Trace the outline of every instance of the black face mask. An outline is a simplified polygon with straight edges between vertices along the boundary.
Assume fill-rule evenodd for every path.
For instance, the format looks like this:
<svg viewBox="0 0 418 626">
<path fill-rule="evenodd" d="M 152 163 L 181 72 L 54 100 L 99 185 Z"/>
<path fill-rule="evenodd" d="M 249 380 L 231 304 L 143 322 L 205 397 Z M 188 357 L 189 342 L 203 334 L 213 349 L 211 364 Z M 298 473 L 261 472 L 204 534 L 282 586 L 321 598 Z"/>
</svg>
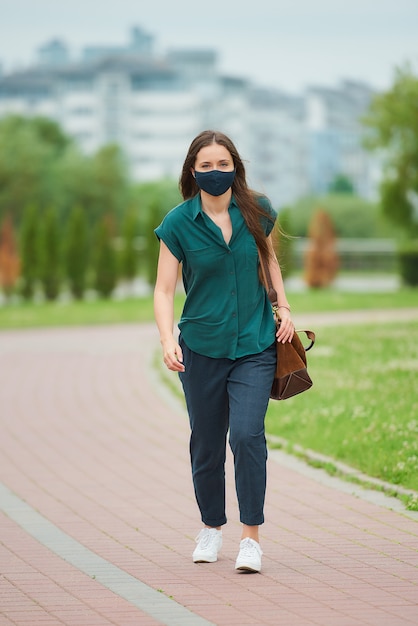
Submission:
<svg viewBox="0 0 418 626">
<path fill-rule="evenodd" d="M 195 179 L 199 188 L 211 195 L 215 196 L 219 196 L 226 192 L 232 185 L 236 173 L 235 170 L 226 172 L 217 170 L 213 170 L 205 172 L 201 172 L 195 171 Z"/>
</svg>

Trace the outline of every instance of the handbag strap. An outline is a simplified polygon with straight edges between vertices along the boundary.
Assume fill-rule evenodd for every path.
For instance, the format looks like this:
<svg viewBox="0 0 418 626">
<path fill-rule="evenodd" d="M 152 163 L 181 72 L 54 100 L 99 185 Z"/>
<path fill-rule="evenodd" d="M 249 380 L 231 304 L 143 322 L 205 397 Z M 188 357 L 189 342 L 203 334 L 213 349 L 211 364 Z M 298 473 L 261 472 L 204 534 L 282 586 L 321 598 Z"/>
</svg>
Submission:
<svg viewBox="0 0 418 626">
<path fill-rule="evenodd" d="M 279 320 L 278 311 L 278 300 L 277 293 L 273 286 L 271 276 L 270 270 L 268 265 L 263 258 L 259 249 L 258 251 L 260 262 L 261 270 L 262 272 L 264 285 L 266 289 L 268 297 L 271 303 L 275 315 Z"/>
<path fill-rule="evenodd" d="M 263 277 L 263 282 L 267 292 L 268 297 L 270 301 L 275 318 L 277 323 L 280 323 L 280 319 L 277 292 L 273 286 L 270 270 L 268 265 L 263 258 L 259 249 L 258 252 L 260 261 L 260 265 Z M 305 351 L 310 350 L 313 346 L 315 342 L 316 336 L 314 332 L 310 330 L 296 330 L 295 332 L 301 333 L 299 332 L 305 333 L 310 341 L 310 343 L 306 348 L 305 346 Z"/>
</svg>

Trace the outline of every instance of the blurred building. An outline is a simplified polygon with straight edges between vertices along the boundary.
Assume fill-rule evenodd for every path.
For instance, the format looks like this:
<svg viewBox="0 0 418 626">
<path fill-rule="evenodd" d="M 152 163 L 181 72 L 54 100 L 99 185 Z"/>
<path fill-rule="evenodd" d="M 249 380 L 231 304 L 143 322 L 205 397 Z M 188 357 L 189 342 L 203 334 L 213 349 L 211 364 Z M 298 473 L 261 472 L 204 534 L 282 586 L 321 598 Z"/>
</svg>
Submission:
<svg viewBox="0 0 418 626">
<path fill-rule="evenodd" d="M 336 174 L 346 174 L 360 194 L 370 198 L 376 185 L 372 175 L 372 159 L 362 148 L 359 117 L 366 109 L 371 93 L 368 87 L 346 82 L 338 89 L 311 88 L 298 98 L 275 90 L 260 89 L 243 79 L 221 75 L 218 70 L 216 51 L 203 49 L 171 50 L 162 56 L 154 53 L 154 36 L 137 27 L 131 30 L 131 37 L 126 46 L 88 46 L 77 61 L 71 60 L 66 44 L 58 40 L 51 41 L 38 50 L 38 63 L 24 70 L 0 75 L 0 117 L 12 112 L 27 115 L 44 115 L 55 119 L 67 133 L 76 139 L 83 151 L 90 154 L 106 143 L 118 143 L 126 155 L 132 175 L 138 181 L 156 180 L 162 177 L 178 178 L 187 147 L 197 133 L 206 128 L 220 129 L 232 137 L 245 161 L 250 185 L 268 194 L 277 209 L 308 193 L 321 193 L 326 191 Z"/>
<path fill-rule="evenodd" d="M 337 90 L 321 87 L 312 87 L 307 90 L 305 96 L 306 104 L 307 152 L 309 187 L 313 193 L 321 194 L 326 192 L 336 176 L 343 174 L 351 180 L 357 193 L 362 196 L 369 197 L 373 195 L 376 183 L 376 161 L 362 148 L 363 129 L 360 121 L 366 110 L 373 94 L 372 90 L 368 85 L 345 80 Z"/>
<path fill-rule="evenodd" d="M 254 180 L 254 185 L 275 200 L 277 206 L 282 207 L 291 203 L 296 199 L 310 192 L 309 185 L 307 163 L 307 148 L 305 124 L 305 103 L 302 97 L 293 97 L 283 93 L 271 90 L 252 88 L 249 94 L 249 119 L 248 124 L 251 161 L 249 170 Z"/>
<path fill-rule="evenodd" d="M 38 65 L 43 66 L 59 66 L 68 63 L 70 59 L 69 51 L 67 45 L 62 40 L 55 39 L 45 44 L 38 49 L 37 53 Z"/>
</svg>

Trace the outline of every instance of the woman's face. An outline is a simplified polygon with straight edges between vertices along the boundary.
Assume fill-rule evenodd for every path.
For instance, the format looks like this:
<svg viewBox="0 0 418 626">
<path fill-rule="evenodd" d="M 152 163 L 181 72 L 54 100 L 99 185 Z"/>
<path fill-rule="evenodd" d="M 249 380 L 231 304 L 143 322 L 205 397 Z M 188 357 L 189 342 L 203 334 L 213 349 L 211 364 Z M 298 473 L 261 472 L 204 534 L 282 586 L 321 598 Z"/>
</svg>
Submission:
<svg viewBox="0 0 418 626">
<path fill-rule="evenodd" d="M 228 172 L 234 170 L 234 165 L 231 154 L 224 146 L 214 143 L 201 149 L 198 153 L 195 162 L 194 169 L 200 172 L 204 172 L 214 170 L 218 170 Z M 192 173 L 193 175 L 193 168 Z"/>
</svg>

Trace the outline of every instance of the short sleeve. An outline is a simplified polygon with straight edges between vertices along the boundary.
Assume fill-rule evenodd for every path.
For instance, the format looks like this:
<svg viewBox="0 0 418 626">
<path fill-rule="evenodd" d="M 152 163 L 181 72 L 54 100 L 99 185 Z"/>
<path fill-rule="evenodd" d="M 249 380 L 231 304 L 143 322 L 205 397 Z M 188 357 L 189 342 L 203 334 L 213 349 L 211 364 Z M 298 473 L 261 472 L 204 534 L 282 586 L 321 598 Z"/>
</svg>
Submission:
<svg viewBox="0 0 418 626">
<path fill-rule="evenodd" d="M 269 236 L 272 231 L 277 218 L 277 212 L 274 210 L 270 201 L 265 195 L 261 195 L 257 197 L 257 201 L 260 206 L 264 211 L 266 215 L 262 217 L 261 222 L 266 235 Z"/>
<path fill-rule="evenodd" d="M 173 222 L 174 221 L 171 211 L 163 220 L 161 223 L 154 231 L 158 239 L 163 241 L 167 246 L 172 254 L 176 257 L 179 262 L 182 262 L 183 256 L 182 248 L 179 241 L 175 231 Z"/>
</svg>

